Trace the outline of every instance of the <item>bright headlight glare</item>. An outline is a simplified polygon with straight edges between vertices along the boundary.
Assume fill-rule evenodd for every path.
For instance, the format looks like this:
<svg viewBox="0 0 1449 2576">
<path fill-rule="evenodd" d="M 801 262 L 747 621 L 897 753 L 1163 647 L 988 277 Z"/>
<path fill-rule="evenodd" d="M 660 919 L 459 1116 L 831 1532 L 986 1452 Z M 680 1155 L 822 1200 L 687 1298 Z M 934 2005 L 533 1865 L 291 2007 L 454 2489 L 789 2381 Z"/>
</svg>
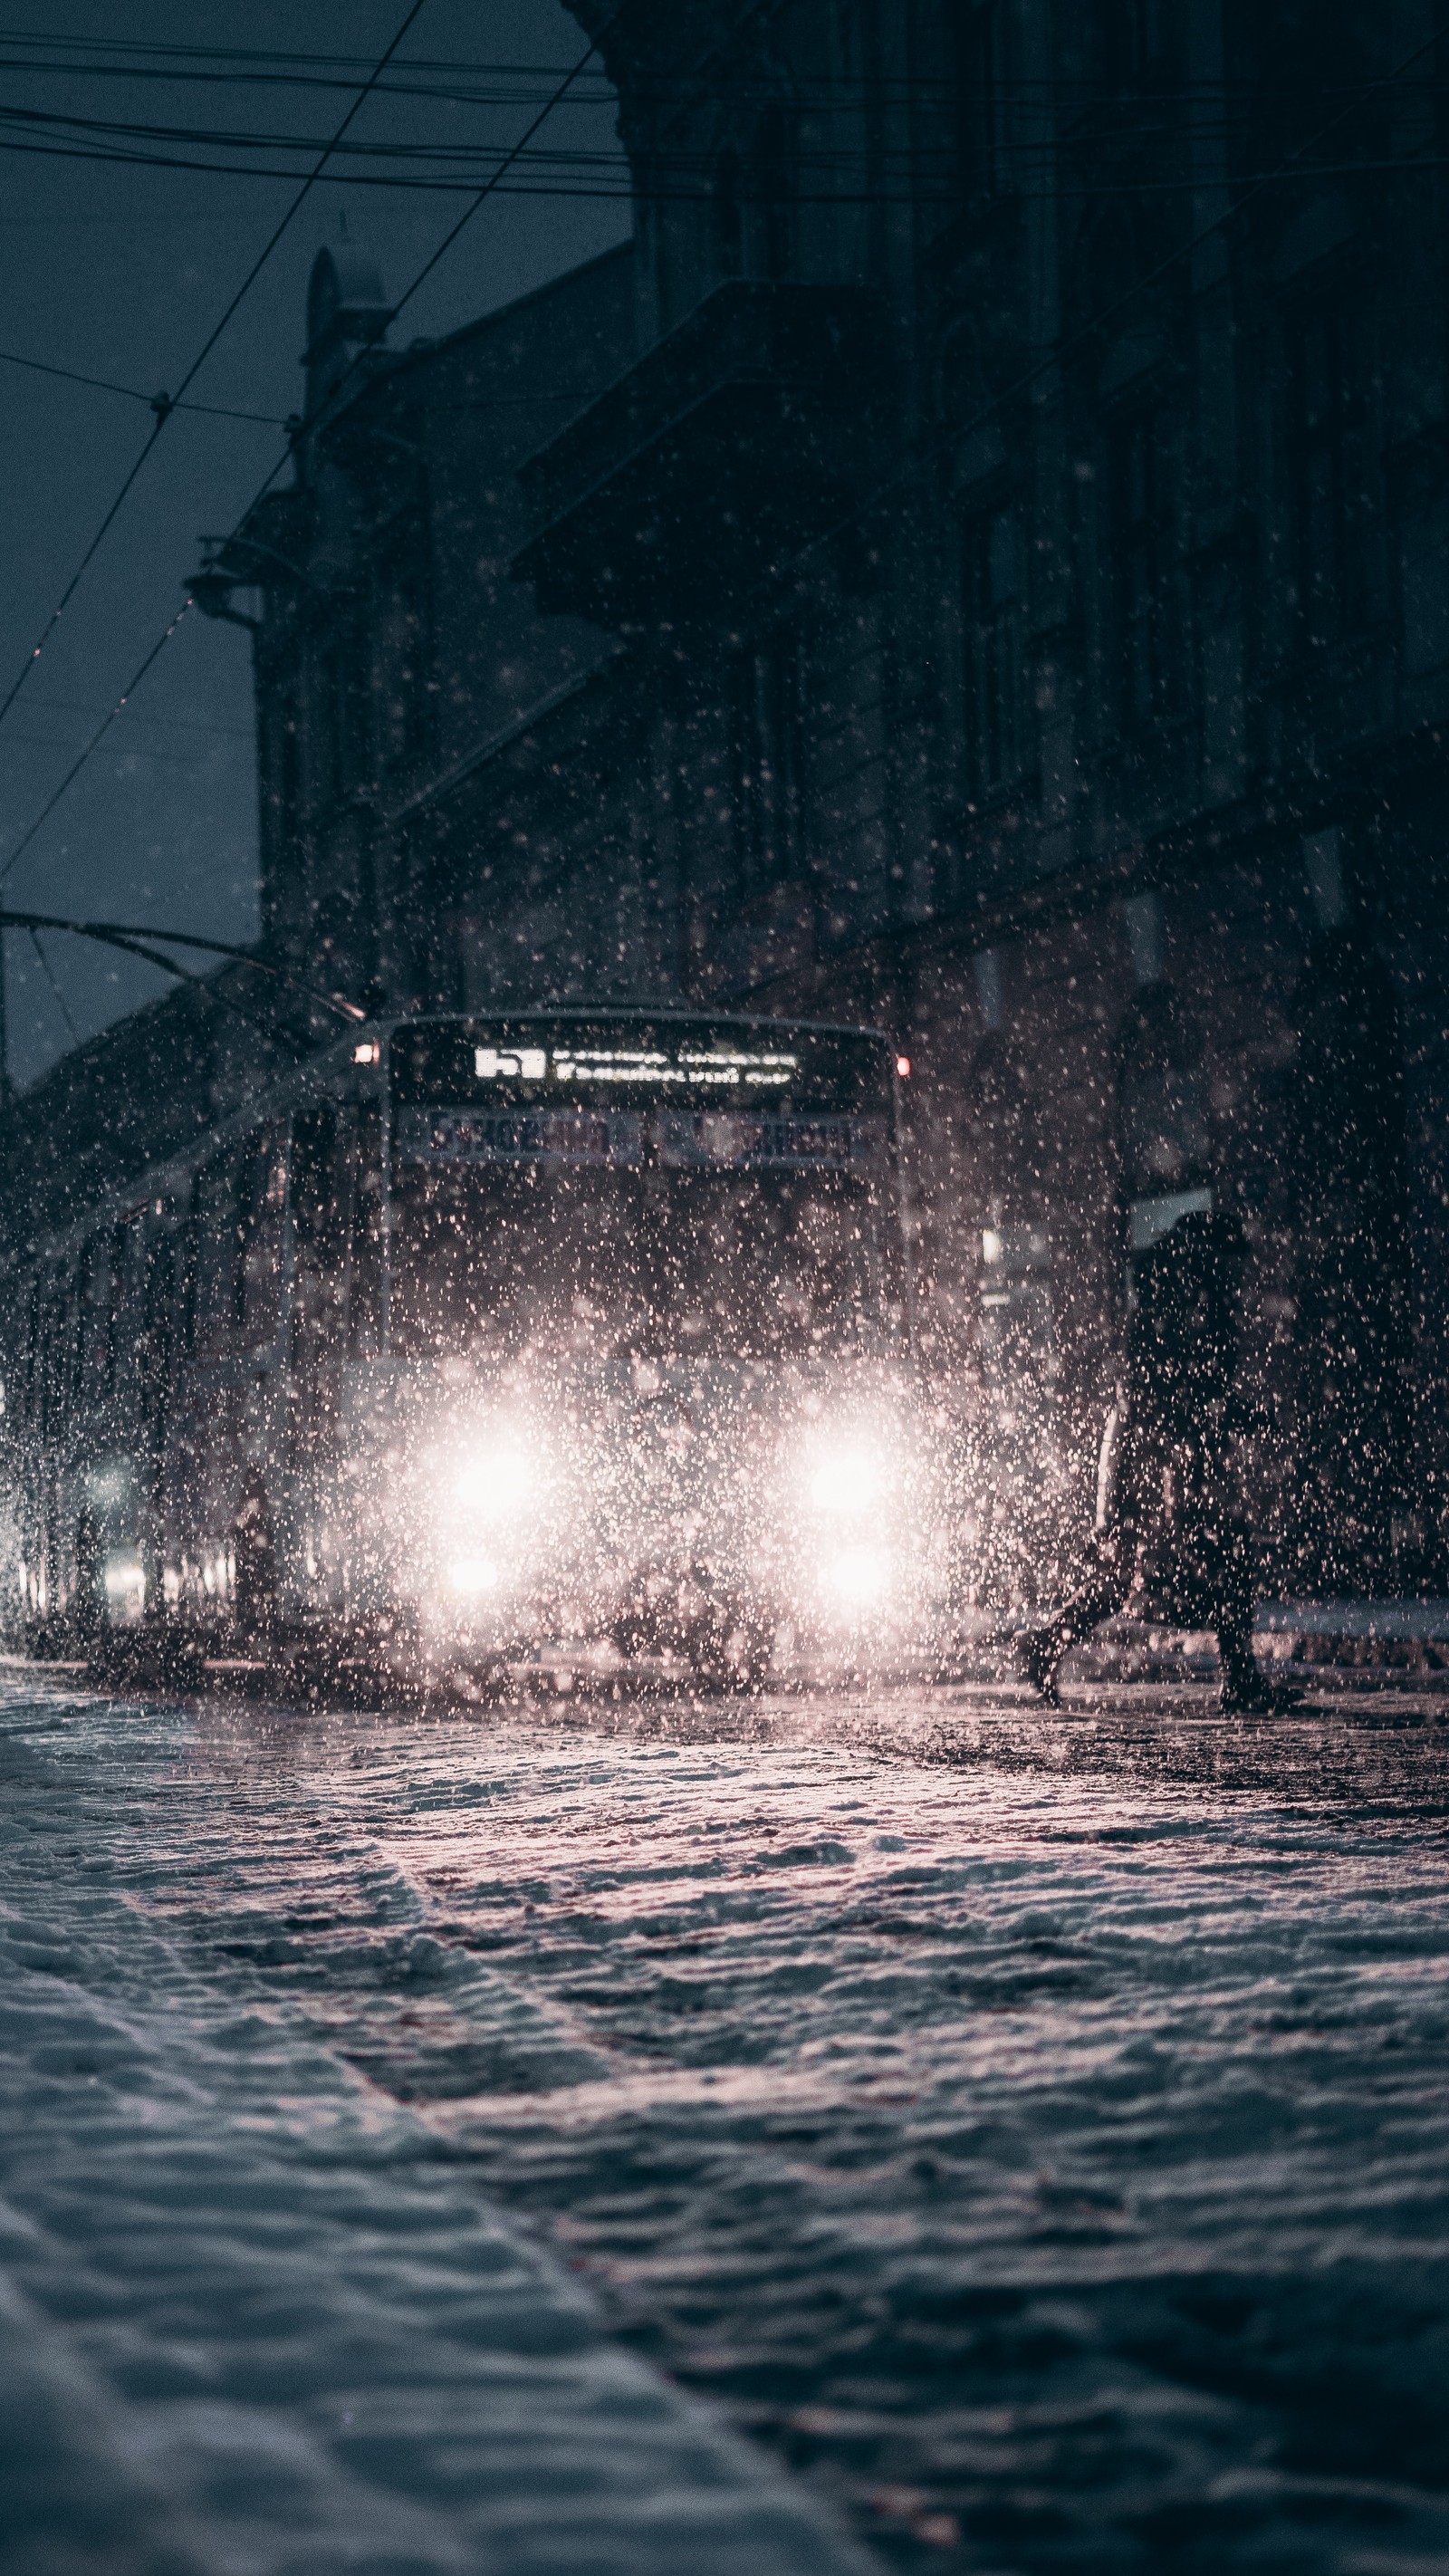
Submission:
<svg viewBox="0 0 1449 2576">
<path fill-rule="evenodd" d="M 823 1569 L 825 1589 L 838 1608 L 854 1613 L 869 1611 L 879 1606 L 888 1592 L 890 1577 L 889 1560 L 883 1551 L 868 1547 L 847 1548 L 827 1561 Z"/>
<path fill-rule="evenodd" d="M 808 1491 L 811 1504 L 819 1511 L 842 1517 L 863 1512 L 879 1501 L 885 1482 L 883 1463 L 878 1453 L 865 1444 L 844 1444 L 818 1456 L 809 1472 Z"/>
<path fill-rule="evenodd" d="M 491 1560 L 480 1556 L 455 1559 L 448 1568 L 449 1589 L 462 1598 L 478 1598 L 494 1590 L 498 1580 L 497 1569 Z"/>
<path fill-rule="evenodd" d="M 512 1516 L 531 1500 L 536 1489 L 536 1477 L 530 1460 L 519 1444 L 508 1442 L 481 1448 L 463 1462 L 457 1473 L 454 1487 L 456 1500 L 470 1515 L 486 1520 L 501 1520 Z"/>
</svg>

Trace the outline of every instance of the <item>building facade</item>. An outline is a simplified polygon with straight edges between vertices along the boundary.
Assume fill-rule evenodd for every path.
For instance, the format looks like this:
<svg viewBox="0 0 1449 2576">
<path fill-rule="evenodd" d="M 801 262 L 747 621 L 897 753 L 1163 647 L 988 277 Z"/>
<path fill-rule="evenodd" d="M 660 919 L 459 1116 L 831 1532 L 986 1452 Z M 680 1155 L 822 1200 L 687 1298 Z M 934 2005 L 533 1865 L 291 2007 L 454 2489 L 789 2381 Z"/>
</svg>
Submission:
<svg viewBox="0 0 1449 2576">
<path fill-rule="evenodd" d="M 571 1 L 615 81 L 637 198 L 634 242 L 440 344 L 390 350 L 384 285 L 358 250 L 324 251 L 314 272 L 297 473 L 208 571 L 207 604 L 255 617 L 266 942 L 376 1008 L 655 995 L 886 1022 L 912 1057 L 925 1353 L 941 1388 L 975 1426 L 974 1551 L 984 1593 L 1031 1592 L 1081 1505 L 1137 1252 L 1192 1205 L 1236 1213 L 1249 1239 L 1241 1413 L 1269 1582 L 1282 1589 L 1442 1588 L 1446 1578 L 1446 962 L 1444 730 L 1449 721 L 1449 347 L 1444 50 L 1425 0 L 1099 0 Z"/>
</svg>

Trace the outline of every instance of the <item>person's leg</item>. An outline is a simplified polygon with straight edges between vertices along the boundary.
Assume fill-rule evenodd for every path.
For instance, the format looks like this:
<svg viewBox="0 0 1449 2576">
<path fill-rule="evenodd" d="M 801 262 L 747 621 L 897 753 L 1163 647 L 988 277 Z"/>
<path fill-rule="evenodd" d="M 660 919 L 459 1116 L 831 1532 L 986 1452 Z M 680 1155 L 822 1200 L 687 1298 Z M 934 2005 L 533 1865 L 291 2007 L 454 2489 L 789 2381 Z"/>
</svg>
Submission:
<svg viewBox="0 0 1449 2576">
<path fill-rule="evenodd" d="M 1218 1574 L 1215 1625 L 1217 1632 L 1221 1671 L 1220 1699 L 1225 1713 L 1266 1712 L 1276 1704 L 1274 1693 L 1259 1671 L 1252 1645 L 1253 1587 L 1250 1540 L 1245 1524 L 1235 1523 L 1225 1530 Z"/>
<path fill-rule="evenodd" d="M 1144 1491 L 1151 1474 L 1153 1451 L 1129 1409 L 1120 1400 L 1107 1415 L 1099 1457 L 1096 1525 L 1089 1534 L 1078 1560 L 1076 1583 L 1051 1623 L 1026 1631 L 1018 1641 L 1018 1657 L 1025 1677 L 1048 1704 L 1058 1705 L 1057 1674 L 1068 1648 L 1125 1605 L 1136 1571 Z"/>
<path fill-rule="evenodd" d="M 1081 1580 L 1050 1623 L 1026 1631 L 1019 1642 L 1020 1663 L 1026 1678 L 1049 1705 L 1059 1705 L 1057 1678 L 1060 1665 L 1069 1647 L 1123 1607 L 1130 1590 L 1135 1563 L 1135 1532 L 1122 1528 L 1109 1534 L 1093 1534 Z"/>
</svg>

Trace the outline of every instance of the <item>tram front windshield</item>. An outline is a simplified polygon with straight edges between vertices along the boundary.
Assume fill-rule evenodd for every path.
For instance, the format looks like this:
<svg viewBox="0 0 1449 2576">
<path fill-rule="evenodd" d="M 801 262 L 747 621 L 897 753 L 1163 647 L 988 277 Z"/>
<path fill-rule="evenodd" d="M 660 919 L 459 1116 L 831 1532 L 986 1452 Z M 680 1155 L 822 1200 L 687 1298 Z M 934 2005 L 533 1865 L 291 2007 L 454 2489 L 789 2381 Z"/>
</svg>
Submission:
<svg viewBox="0 0 1449 2576">
<path fill-rule="evenodd" d="M 900 1251 L 889 1165 L 889 1097 L 884 1056 L 877 1041 L 760 1032 L 593 1030 L 560 1036 L 540 1023 L 461 1031 L 439 1024 L 394 1040 L 390 1340 L 398 1356 L 510 1355 L 525 1349 L 577 1355 L 778 1358 L 882 1349 L 900 1321 Z"/>
</svg>

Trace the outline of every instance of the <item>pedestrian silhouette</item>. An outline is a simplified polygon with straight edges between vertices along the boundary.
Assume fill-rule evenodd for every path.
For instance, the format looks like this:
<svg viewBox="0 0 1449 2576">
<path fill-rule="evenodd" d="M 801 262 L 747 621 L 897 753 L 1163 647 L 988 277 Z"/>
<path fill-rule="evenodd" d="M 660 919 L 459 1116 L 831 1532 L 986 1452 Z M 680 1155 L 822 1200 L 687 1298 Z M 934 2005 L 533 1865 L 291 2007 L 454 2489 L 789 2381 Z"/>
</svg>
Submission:
<svg viewBox="0 0 1449 2576">
<path fill-rule="evenodd" d="M 1238 1290 L 1245 1242 L 1236 1220 L 1194 1212 L 1183 1216 L 1135 1266 L 1133 1306 L 1116 1400 L 1107 1418 L 1100 1449 L 1095 1523 L 1076 1566 L 1074 1587 L 1051 1623 L 1026 1631 L 1019 1646 L 1023 1672 L 1044 1699 L 1056 1705 L 1058 1668 L 1068 1648 L 1134 1598 L 1190 1626 L 1211 1626 L 1218 1636 L 1223 1710 L 1267 1713 L 1283 1703 L 1260 1673 L 1252 1651 L 1253 1573 L 1251 1540 L 1232 1457 Z"/>
</svg>

